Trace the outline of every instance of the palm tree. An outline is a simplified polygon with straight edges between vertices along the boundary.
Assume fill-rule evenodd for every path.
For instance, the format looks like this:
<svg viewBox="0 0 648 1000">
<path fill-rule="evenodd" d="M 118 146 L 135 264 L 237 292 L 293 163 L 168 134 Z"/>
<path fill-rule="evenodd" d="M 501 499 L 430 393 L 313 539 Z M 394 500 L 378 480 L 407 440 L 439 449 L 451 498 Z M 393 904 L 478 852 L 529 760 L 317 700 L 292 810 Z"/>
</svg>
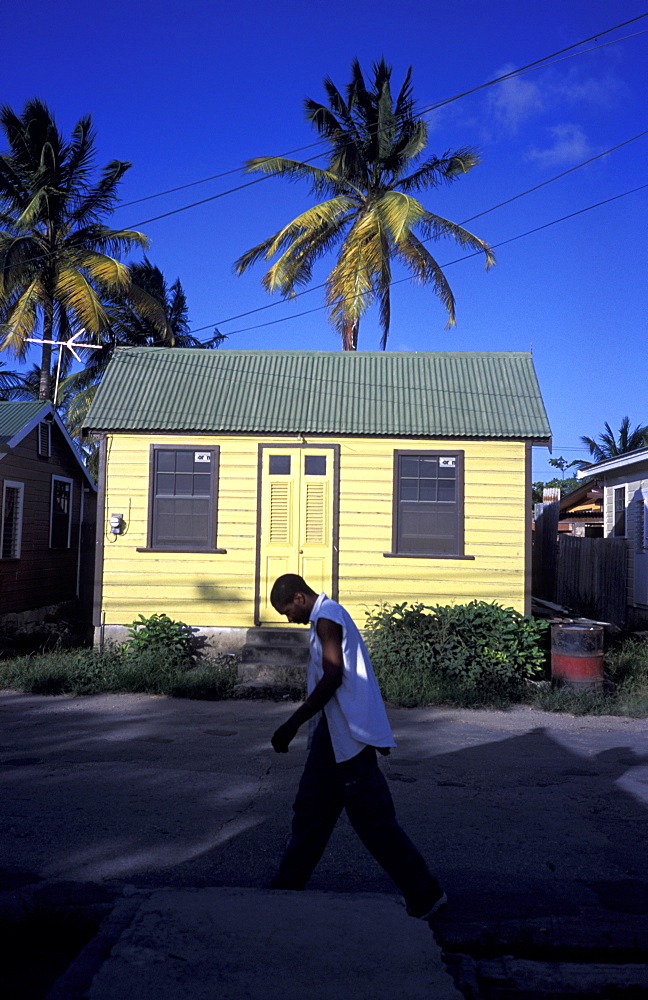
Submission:
<svg viewBox="0 0 648 1000">
<path fill-rule="evenodd" d="M 586 436 L 582 436 L 581 440 L 588 448 L 595 461 L 599 462 L 643 447 L 648 445 L 648 425 L 638 425 L 631 431 L 629 416 L 625 416 L 621 423 L 617 439 L 608 422 L 604 423 L 604 432 L 598 435 L 598 441 Z M 580 467 L 587 467 L 590 463 L 583 462 Z"/>
<path fill-rule="evenodd" d="M 131 283 L 125 291 L 117 293 L 104 304 L 109 324 L 100 337 L 102 349 L 82 352 L 86 364 L 84 369 L 67 376 L 61 383 L 61 396 L 67 424 L 72 436 L 78 437 L 86 414 L 109 362 L 117 346 L 140 346 L 210 348 L 219 346 L 226 338 L 216 328 L 209 341 L 201 342 L 189 333 L 188 307 L 185 293 L 179 278 L 169 287 L 161 270 L 145 256 L 142 262 L 131 264 L 129 268 Z"/>
<path fill-rule="evenodd" d="M 355 59 L 345 101 L 329 77 L 324 81 L 329 107 L 306 98 L 304 104 L 307 120 L 315 127 L 328 146 L 328 163 L 325 169 L 282 157 L 258 158 L 246 162 L 246 170 L 284 177 L 290 180 L 308 179 L 315 196 L 330 196 L 298 216 L 272 236 L 243 254 L 234 265 L 239 275 L 259 260 L 278 257 L 261 281 L 268 292 L 278 290 L 287 298 L 310 281 L 314 264 L 326 252 L 341 243 L 336 263 L 326 282 L 326 303 L 345 350 L 356 350 L 360 318 L 375 300 L 380 304 L 381 347 L 385 350 L 390 324 L 391 260 L 401 260 L 419 283 L 432 285 L 447 311 L 449 327 L 455 323 L 455 299 L 440 266 L 423 243 L 444 236 L 485 255 L 487 269 L 495 262 L 490 246 L 457 224 L 427 210 L 411 193 L 452 182 L 480 162 L 475 150 L 465 147 L 420 161 L 428 140 L 427 124 L 418 115 L 411 93 L 411 67 L 394 103 L 390 87 L 392 69 L 382 60 L 373 66 L 373 84 L 368 90 L 359 62 Z"/>
<path fill-rule="evenodd" d="M 0 121 L 9 149 L 0 159 L 0 347 L 21 358 L 26 355 L 28 338 L 40 331 L 44 340 L 66 340 L 74 328 L 82 327 L 92 336 L 99 337 L 108 327 L 110 321 L 103 303 L 106 295 L 126 290 L 130 283 L 129 270 L 116 256 L 134 246 L 147 247 L 147 238 L 137 231 L 108 229 L 100 219 L 115 206 L 117 186 L 130 164 L 113 159 L 103 170 L 98 181 L 92 182 L 95 137 L 90 116 L 83 117 L 73 128 L 69 142 L 58 129 L 54 117 L 46 105 L 37 99 L 27 102 L 21 116 L 5 105 L 0 110 Z M 40 398 L 47 399 L 51 394 L 51 345 L 43 343 L 40 367 Z"/>
<path fill-rule="evenodd" d="M 14 398 L 14 393 L 22 391 L 25 386 L 26 381 L 24 377 L 17 372 L 6 370 L 6 365 L 0 362 L 0 400 L 6 400 Z"/>
</svg>

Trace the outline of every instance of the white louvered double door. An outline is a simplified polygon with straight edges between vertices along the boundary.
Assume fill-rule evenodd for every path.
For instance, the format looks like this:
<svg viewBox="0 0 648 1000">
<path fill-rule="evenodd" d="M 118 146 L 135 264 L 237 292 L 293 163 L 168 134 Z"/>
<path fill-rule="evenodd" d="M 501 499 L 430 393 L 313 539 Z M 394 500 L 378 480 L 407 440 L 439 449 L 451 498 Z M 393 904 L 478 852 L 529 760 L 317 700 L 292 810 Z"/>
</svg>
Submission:
<svg viewBox="0 0 648 1000">
<path fill-rule="evenodd" d="M 333 559 L 334 448 L 317 447 L 263 448 L 261 484 L 261 526 L 259 580 L 259 618 L 261 623 L 287 623 L 273 610 L 269 600 L 270 591 L 276 578 L 286 573 L 298 573 L 318 593 L 322 591 L 331 592 Z"/>
</svg>

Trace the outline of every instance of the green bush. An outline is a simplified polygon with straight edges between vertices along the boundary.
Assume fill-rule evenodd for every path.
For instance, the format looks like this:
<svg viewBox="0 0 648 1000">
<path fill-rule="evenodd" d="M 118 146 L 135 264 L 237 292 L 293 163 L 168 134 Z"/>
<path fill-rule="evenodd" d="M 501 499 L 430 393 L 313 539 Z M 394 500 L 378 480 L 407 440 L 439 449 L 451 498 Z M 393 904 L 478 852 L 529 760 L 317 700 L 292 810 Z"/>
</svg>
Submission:
<svg viewBox="0 0 648 1000">
<path fill-rule="evenodd" d="M 546 657 L 540 643 L 546 624 L 494 603 L 474 601 L 464 605 L 430 606 L 419 604 L 381 605 L 367 615 L 366 638 L 378 680 L 387 700 L 406 706 L 445 703 L 464 705 L 500 705 L 521 698 L 527 680 L 541 675 Z"/>
<path fill-rule="evenodd" d="M 191 627 L 182 622 L 172 620 L 168 615 L 161 613 L 146 617 L 140 614 L 139 620 L 132 623 L 128 628 L 129 639 L 124 643 L 124 647 L 130 652 L 139 653 L 147 651 L 164 649 L 178 654 L 188 659 L 192 649 L 192 631 Z"/>
</svg>

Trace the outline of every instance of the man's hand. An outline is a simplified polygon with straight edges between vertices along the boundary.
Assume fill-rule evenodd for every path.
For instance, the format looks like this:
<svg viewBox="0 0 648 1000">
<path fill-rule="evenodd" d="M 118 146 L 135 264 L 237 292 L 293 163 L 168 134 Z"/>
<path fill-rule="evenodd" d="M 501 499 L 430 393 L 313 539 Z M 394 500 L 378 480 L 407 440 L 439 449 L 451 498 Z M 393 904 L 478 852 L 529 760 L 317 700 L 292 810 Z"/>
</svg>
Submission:
<svg viewBox="0 0 648 1000">
<path fill-rule="evenodd" d="M 270 740 L 276 753 L 286 753 L 291 742 L 302 724 L 311 718 L 324 708 L 342 682 L 343 670 L 342 629 L 339 624 L 327 619 L 319 619 L 317 625 L 317 633 L 322 645 L 322 663 L 323 675 L 307 699 L 286 722 L 277 729 Z"/>
<path fill-rule="evenodd" d="M 299 727 L 290 719 L 276 730 L 271 739 L 273 749 L 278 753 L 287 753 L 289 745 L 295 736 Z"/>
</svg>

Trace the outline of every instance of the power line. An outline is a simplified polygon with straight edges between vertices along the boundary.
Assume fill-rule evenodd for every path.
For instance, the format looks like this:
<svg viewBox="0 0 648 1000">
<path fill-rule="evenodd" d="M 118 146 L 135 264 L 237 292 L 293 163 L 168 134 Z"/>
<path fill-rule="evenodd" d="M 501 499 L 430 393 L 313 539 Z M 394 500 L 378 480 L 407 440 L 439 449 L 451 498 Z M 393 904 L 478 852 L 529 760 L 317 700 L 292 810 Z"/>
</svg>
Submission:
<svg viewBox="0 0 648 1000">
<path fill-rule="evenodd" d="M 648 129 L 580 163 L 541 183 L 462 221 L 459 225 L 463 225 L 521 198 L 597 160 L 648 134 Z M 220 326 L 257 313 L 283 305 L 289 300 L 282 299 L 215 322 L 190 331 L 191 334 L 199 333 L 214 326 Z M 325 283 L 321 283 L 291 296 L 291 301 L 325 287 Z M 421 242 L 430 242 L 429 238 Z M 300 312 L 299 316 L 308 314 Z"/>
<path fill-rule="evenodd" d="M 550 60 L 584 44 L 636 21 L 648 16 L 646 13 L 567 47 L 485 83 L 419 110 L 417 114 L 422 115 L 438 109 L 464 97 L 539 68 Z M 269 180 L 274 175 L 268 174 L 254 180 L 208 197 L 187 205 L 138 222 L 128 228 L 136 228 L 194 208 L 237 192 L 254 184 Z M 308 145 L 299 148 L 293 151 L 298 152 L 324 144 L 327 140 L 318 140 Z M 318 154 L 302 162 L 310 162 L 324 154 Z M 606 44 L 614 44 L 624 39 L 620 39 Z M 223 176 L 236 172 L 231 170 L 226 172 Z M 269 160 L 276 157 L 266 157 L 262 160 Z M 596 50 L 591 48 L 588 52 Z M 575 53 L 578 55 L 586 53 Z M 647 32 L 637 32 L 642 34 Z"/>
<path fill-rule="evenodd" d="M 566 60 L 555 58 L 578 47 L 648 16 L 648 14 L 642 14 L 637 17 L 622 23 L 517 69 L 511 71 L 485 83 L 417 110 L 418 116 L 428 114 L 459 99 L 539 68 L 544 68 Z M 235 167 L 210 176 L 120 204 L 117 208 L 123 208 L 174 193 L 240 172 L 241 167 Z M 566 58 L 571 59 L 646 33 L 648 29 L 590 48 L 580 53 L 574 53 Z M 282 158 L 327 144 L 327 139 L 321 139 L 286 152 L 279 155 Z M 185 210 L 204 203 L 203 200 L 175 211 Z M 215 197 L 220 197 L 227 193 L 234 193 L 242 188 L 238 187 Z M 165 217 L 159 216 L 137 225 L 141 225 Z M 273 175 L 268 175 L 261 179 L 266 180 Z M 266 161 L 277 157 L 266 157 Z"/>
<path fill-rule="evenodd" d="M 561 55 L 588 42 L 596 39 L 644 18 L 648 16 L 648 12 L 627 21 L 605 30 L 551 54 L 478 86 L 450 97 L 420 110 L 417 114 L 425 114 L 442 107 L 459 99 L 479 91 L 540 67 L 544 64 L 553 65 L 547 61 Z M 131 230 L 191 209 L 237 192 L 270 179 L 274 175 L 264 175 L 264 176 L 244 183 L 227 190 L 173 210 L 168 211 L 157 216 L 139 222 L 125 228 Z M 168 190 L 151 195 L 117 206 L 117 209 L 125 207 L 181 190 L 215 179 L 240 172 L 240 168 L 234 168 L 218 174 Z M 573 57 L 622 41 L 640 34 L 648 33 L 648 29 L 629 36 L 596 46 L 582 53 L 575 53 Z M 318 140 L 310 144 L 295 149 L 284 155 L 309 149 L 326 143 L 326 140 Z M 570 172 L 569 170 L 562 174 L 516 196 L 518 198 Z M 10 265 L 7 267 L 21 266 L 48 255 L 38 255 L 40 256 L 25 259 L 14 265 Z M 320 285 L 296 294 L 302 295 L 324 286 Z M 267 306 L 261 307 L 257 310 L 252 310 L 251 312 L 260 311 L 266 308 L 270 308 L 280 303 L 272 303 Z M 301 162 L 308 163 L 324 154 L 318 154 Z M 485 211 L 480 215 L 486 214 L 495 208 L 508 203 L 506 201 Z M 574 170 L 599 157 L 594 157 L 590 160 L 569 169 Z M 473 216 L 467 221 L 471 221 L 480 216 Z M 245 313 L 233 318 L 238 318 L 251 313 Z M 620 147 L 613 147 L 609 152 Z M 262 158 L 268 160 L 275 157 Z M 207 327 L 201 327 L 199 332 Z M 221 322 L 228 322 L 232 319 Z M 598 156 L 606 155 L 603 153 Z M 513 198 L 508 201 L 516 200 Z"/>
<path fill-rule="evenodd" d="M 493 245 L 491 249 L 496 249 L 577 216 L 647 188 L 648 183 L 573 212 L 547 223 L 502 241 Z M 257 324 L 249 327 L 231 331 L 225 336 L 229 336 L 267 327 L 312 313 L 325 310 L 327 306 L 320 306 L 302 313 L 261 324 Z M 442 269 L 480 255 L 480 250 L 453 260 L 441 265 Z M 391 282 L 389 287 L 409 281 L 415 280 L 415 276 L 408 276 Z M 205 329 L 220 325 L 216 323 L 200 329 Z"/>
<path fill-rule="evenodd" d="M 462 226 L 497 209 L 513 202 L 599 159 L 648 134 L 648 129 L 638 134 L 536 185 L 478 213 L 458 224 Z M 285 304 L 287 300 L 283 299 L 244 312 L 188 331 L 190 335 L 202 332 L 266 310 L 275 308 Z M 327 307 L 321 306 L 281 319 L 230 332 L 234 334 L 241 333 L 302 317 L 322 310 Z M 325 287 L 325 283 L 321 283 L 291 296 L 291 301 Z M 494 245 L 492 250 L 545 227 L 547 226 L 543 226 Z M 480 256 L 478 251 L 442 265 L 444 268 L 463 260 L 469 259 L 474 256 Z M 33 257 L 5 267 L 5 270 L 41 259 L 40 257 Z M 604 201 L 572 214 L 580 214 L 607 202 Z M 390 283 L 397 284 L 414 279 L 409 276 Z M 569 215 L 545 225 L 550 226 L 571 217 Z M 257 183 L 267 178 L 260 178 L 241 186 L 244 187 Z M 430 242 L 432 237 L 421 241 Z M 626 196 L 623 194 L 609 200 Z M 642 189 L 637 188 L 627 194 Z"/>
</svg>

